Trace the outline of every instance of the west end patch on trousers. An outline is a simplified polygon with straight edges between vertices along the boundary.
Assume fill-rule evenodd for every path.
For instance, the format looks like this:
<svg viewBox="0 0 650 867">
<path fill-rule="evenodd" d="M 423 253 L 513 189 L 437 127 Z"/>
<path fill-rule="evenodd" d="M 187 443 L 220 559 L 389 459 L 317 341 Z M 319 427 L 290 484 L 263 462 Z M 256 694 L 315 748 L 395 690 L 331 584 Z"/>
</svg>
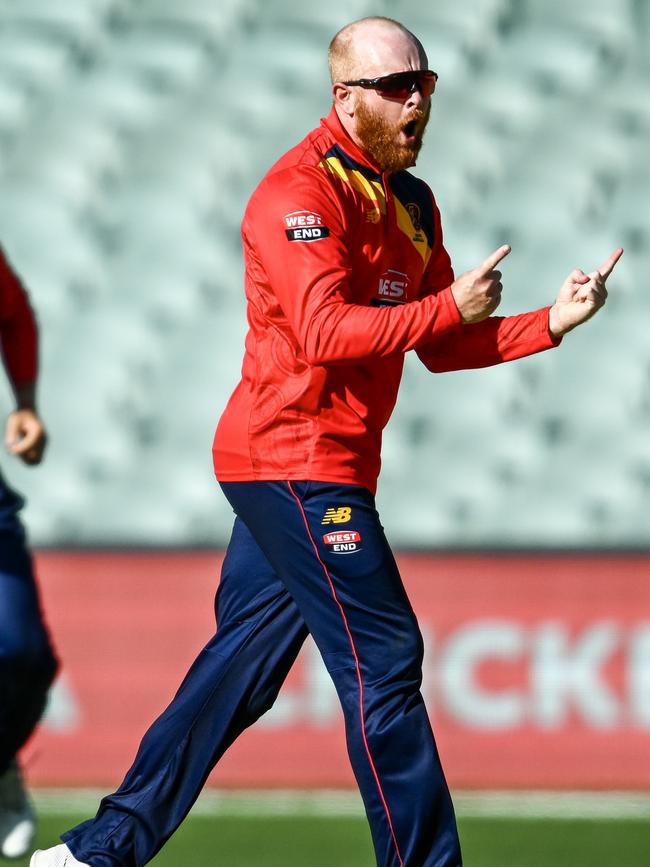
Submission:
<svg viewBox="0 0 650 867">
<path fill-rule="evenodd" d="M 330 552 L 336 554 L 346 554 L 355 553 L 361 550 L 361 534 L 355 530 L 349 530 L 345 531 L 334 531 L 323 534 L 323 542 Z"/>
</svg>

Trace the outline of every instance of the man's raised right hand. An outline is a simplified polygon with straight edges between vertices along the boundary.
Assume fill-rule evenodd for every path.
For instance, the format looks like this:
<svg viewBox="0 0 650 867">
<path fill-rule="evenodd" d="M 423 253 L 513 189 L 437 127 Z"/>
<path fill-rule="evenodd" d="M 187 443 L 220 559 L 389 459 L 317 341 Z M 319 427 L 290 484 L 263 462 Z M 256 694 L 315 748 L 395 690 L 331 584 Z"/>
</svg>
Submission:
<svg viewBox="0 0 650 867">
<path fill-rule="evenodd" d="M 511 249 L 510 245 L 503 245 L 486 258 L 480 266 L 464 273 L 452 284 L 451 290 L 464 323 L 475 323 L 487 318 L 498 306 L 501 300 L 502 285 L 501 280 L 502 275 L 499 270 L 495 270 L 498 263 L 510 253 Z"/>
</svg>

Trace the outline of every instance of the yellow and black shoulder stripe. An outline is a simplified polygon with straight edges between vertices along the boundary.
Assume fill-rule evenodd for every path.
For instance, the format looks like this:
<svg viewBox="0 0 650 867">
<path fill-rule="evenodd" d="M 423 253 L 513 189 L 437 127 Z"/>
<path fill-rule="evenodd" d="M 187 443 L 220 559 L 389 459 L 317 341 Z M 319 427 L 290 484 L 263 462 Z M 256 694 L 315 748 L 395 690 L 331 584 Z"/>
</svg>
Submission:
<svg viewBox="0 0 650 867">
<path fill-rule="evenodd" d="M 402 171 L 391 175 L 389 180 L 395 203 L 397 223 L 399 227 L 410 239 L 421 255 L 425 265 L 430 257 L 434 242 L 435 234 L 435 219 L 433 202 L 431 194 L 426 184 L 406 171 Z"/>
<path fill-rule="evenodd" d="M 334 145 L 323 157 L 320 163 L 321 168 L 338 178 L 342 183 L 347 184 L 362 195 L 367 201 L 367 218 L 369 222 L 379 222 L 386 211 L 386 197 L 382 182 L 381 175 L 366 166 L 356 162 L 339 147 Z"/>
</svg>

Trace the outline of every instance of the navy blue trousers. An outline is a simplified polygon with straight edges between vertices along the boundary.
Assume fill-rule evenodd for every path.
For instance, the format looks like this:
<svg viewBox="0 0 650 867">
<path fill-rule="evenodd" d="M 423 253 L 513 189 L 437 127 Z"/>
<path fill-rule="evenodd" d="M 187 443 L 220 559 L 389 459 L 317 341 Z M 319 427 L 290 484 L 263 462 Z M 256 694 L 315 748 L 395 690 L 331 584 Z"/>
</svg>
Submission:
<svg viewBox="0 0 650 867">
<path fill-rule="evenodd" d="M 184 819 L 218 759 L 242 731 L 270 708 L 308 632 L 313 636 L 337 690 L 344 713 L 348 751 L 369 820 L 378 865 L 382 867 L 459 867 L 461 858 L 453 809 L 421 693 L 422 638 L 369 491 L 358 486 L 285 481 L 232 483 L 221 485 L 237 516 L 216 597 L 217 631 L 193 664 L 170 705 L 146 733 L 133 764 L 118 791 L 102 800 L 97 816 L 63 835 L 76 858 L 95 867 L 139 867 L 149 861 Z M 228 863 L 228 853 L 220 854 L 215 839 L 215 863 Z"/>
<path fill-rule="evenodd" d="M 25 533 L 18 516 L 23 501 L 4 482 L 0 475 L 0 775 L 6 770 L 9 763 L 32 733 L 44 709 L 48 691 L 57 669 L 57 663 L 43 619 L 35 580 L 32 560 L 26 544 Z"/>
</svg>

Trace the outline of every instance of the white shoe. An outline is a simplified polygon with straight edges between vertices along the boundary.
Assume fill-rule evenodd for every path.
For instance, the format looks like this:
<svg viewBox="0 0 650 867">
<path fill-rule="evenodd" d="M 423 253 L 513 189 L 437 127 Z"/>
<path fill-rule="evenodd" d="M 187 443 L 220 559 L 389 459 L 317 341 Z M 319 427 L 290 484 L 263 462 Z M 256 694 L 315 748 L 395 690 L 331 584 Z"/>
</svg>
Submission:
<svg viewBox="0 0 650 867">
<path fill-rule="evenodd" d="M 75 858 L 65 844 L 61 844 L 45 850 L 38 850 L 34 852 L 30 861 L 30 867 L 91 867 L 79 861 Z"/>
<path fill-rule="evenodd" d="M 35 831 L 35 815 L 25 789 L 19 767 L 14 759 L 5 773 L 0 776 L 0 857 L 9 858 L 19 858 L 26 854 L 31 845 Z"/>
</svg>

